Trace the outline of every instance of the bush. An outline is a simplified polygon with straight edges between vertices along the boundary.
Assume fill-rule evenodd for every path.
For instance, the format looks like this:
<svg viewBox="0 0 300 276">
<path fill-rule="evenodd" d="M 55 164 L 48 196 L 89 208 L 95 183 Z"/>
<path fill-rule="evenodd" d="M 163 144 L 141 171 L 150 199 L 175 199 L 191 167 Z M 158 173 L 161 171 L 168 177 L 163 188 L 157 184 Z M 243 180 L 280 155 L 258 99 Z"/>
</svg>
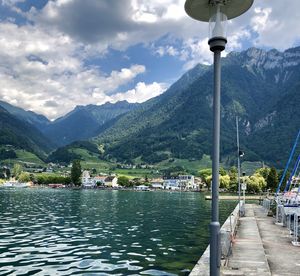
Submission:
<svg viewBox="0 0 300 276">
<path fill-rule="evenodd" d="M 38 184 L 70 184 L 71 182 L 71 181 L 70 177 L 59 176 L 57 175 L 40 174 L 36 176 L 36 180 Z"/>
<path fill-rule="evenodd" d="M 119 178 L 118 176 L 118 184 L 125 187 L 129 187 L 130 186 L 130 182 L 128 177 L 124 176 L 120 176 Z"/>
<path fill-rule="evenodd" d="M 22 182 L 28 182 L 32 179 L 30 179 L 30 174 L 27 172 L 21 172 L 18 178 L 19 181 Z"/>
<path fill-rule="evenodd" d="M 266 180 L 259 174 L 257 173 L 249 177 L 247 176 L 241 178 L 243 182 L 247 184 L 247 190 L 248 192 L 252 192 L 256 193 L 260 192 L 266 188 Z"/>
<path fill-rule="evenodd" d="M 219 185 L 220 188 L 225 189 L 229 189 L 230 185 L 230 176 L 228 175 L 220 175 L 219 180 L 220 184 Z"/>
</svg>

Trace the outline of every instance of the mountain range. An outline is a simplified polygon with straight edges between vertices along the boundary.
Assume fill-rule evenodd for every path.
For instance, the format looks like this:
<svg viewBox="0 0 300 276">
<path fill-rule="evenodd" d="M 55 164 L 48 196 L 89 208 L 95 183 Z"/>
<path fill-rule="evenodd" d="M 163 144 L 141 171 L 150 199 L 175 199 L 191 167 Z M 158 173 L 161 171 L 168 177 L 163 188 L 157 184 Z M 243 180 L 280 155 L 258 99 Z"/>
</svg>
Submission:
<svg viewBox="0 0 300 276">
<path fill-rule="evenodd" d="M 2 107 L 2 103 L 1 101 L 0 110 L 0 145 L 10 148 L 12 146 L 18 149 L 23 149 L 27 151 L 31 152 L 35 154 L 42 159 L 46 158 L 48 153 L 54 148 L 54 146 L 51 141 L 44 136 L 37 128 L 30 123 L 26 121 L 20 119 L 16 116 L 11 114 L 7 110 Z M 2 159 L 0 155 L 0 160 Z"/>
<path fill-rule="evenodd" d="M 78 140 L 89 140 L 103 150 L 99 152 L 102 158 L 115 161 L 132 162 L 138 160 L 149 163 L 155 163 L 165 160 L 179 159 L 198 160 L 205 154 L 210 156 L 212 147 L 212 93 L 213 67 L 200 64 L 186 73 L 164 93 L 141 104 L 131 104 L 124 101 L 114 104 L 79 106 L 66 115 L 52 122 L 45 117 L 10 105 L 4 102 L 0 102 L 1 112 L 7 111 L 5 116 L 11 116 L 38 131 L 40 137 L 51 140 L 46 148 L 43 143 L 38 143 L 36 147 L 45 152 L 68 144 Z M 254 161 L 263 160 L 272 164 L 282 167 L 287 158 L 294 139 L 300 126 L 299 96 L 300 84 L 300 46 L 281 52 L 273 49 L 268 51 L 252 48 L 242 52 L 232 52 L 222 59 L 221 124 L 221 150 L 222 162 L 228 165 L 233 165 L 236 148 L 236 136 L 235 117 L 239 118 L 241 146 L 246 153 L 245 160 Z M 71 149 L 69 144 L 64 150 Z M 56 157 L 54 151 L 51 158 Z"/>
<path fill-rule="evenodd" d="M 236 131 L 235 120 L 237 115 L 239 119 L 241 145 L 246 153 L 245 160 L 254 161 L 263 160 L 281 167 L 287 158 L 288 154 L 299 128 L 300 118 L 299 106 L 300 102 L 299 94 L 300 82 L 300 47 L 280 52 L 276 50 L 265 51 L 260 49 L 252 48 L 240 53 L 233 52 L 223 59 L 222 78 L 221 114 L 222 118 L 221 143 L 221 151 L 222 161 L 229 165 L 235 163 L 231 157 L 235 155 L 236 147 Z M 167 158 L 199 159 L 204 154 L 211 155 L 212 143 L 212 66 L 198 65 L 170 87 L 164 94 L 141 105 L 139 109 L 125 115 L 98 137 L 96 141 L 103 144 L 108 156 L 123 160 L 133 159 L 141 156 L 145 162 L 157 162 Z"/>
</svg>

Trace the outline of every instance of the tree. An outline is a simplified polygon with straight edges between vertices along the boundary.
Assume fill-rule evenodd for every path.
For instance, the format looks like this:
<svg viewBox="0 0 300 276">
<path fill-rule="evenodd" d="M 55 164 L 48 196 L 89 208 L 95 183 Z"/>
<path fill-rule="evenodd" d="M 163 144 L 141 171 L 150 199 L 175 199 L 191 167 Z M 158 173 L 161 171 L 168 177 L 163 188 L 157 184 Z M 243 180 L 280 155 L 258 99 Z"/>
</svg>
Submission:
<svg viewBox="0 0 300 276">
<path fill-rule="evenodd" d="M 71 173 L 71 177 L 72 183 L 76 185 L 77 186 L 79 186 L 81 183 L 81 178 L 80 180 L 81 172 L 81 167 L 80 160 L 73 160 L 72 164 Z"/>
<path fill-rule="evenodd" d="M 255 171 L 257 172 L 254 173 L 259 174 L 263 177 L 264 177 L 264 178 L 266 181 L 270 171 L 270 168 L 266 168 L 268 167 L 264 168 L 261 168 Z"/>
<path fill-rule="evenodd" d="M 27 172 L 21 172 L 18 178 L 19 181 L 22 182 L 29 182 L 30 180 L 30 174 Z"/>
<path fill-rule="evenodd" d="M 267 188 L 273 190 L 275 190 L 277 188 L 278 184 L 278 175 L 276 170 L 273 166 L 270 170 L 270 171 L 267 178 Z"/>
<path fill-rule="evenodd" d="M 201 170 L 200 170 L 198 174 L 200 178 L 201 176 L 203 182 L 204 180 L 205 182 L 206 177 L 209 177 L 207 176 L 212 175 L 212 169 L 203 169 Z"/>
<path fill-rule="evenodd" d="M 220 175 L 219 179 L 220 185 L 219 183 L 220 188 L 227 189 L 229 188 L 230 182 L 230 176 L 228 175 Z"/>
<path fill-rule="evenodd" d="M 266 182 L 264 178 L 260 174 L 256 173 L 255 174 L 249 177 L 247 176 L 242 177 L 242 182 L 246 183 L 247 185 L 247 191 L 250 192 L 256 192 L 254 193 L 261 192 L 266 186 Z"/>
<path fill-rule="evenodd" d="M 237 191 L 238 189 L 238 171 L 236 167 L 234 166 L 229 169 L 229 174 L 230 180 L 229 189 L 233 191 Z"/>
<path fill-rule="evenodd" d="M 20 164 L 16 163 L 17 164 L 14 164 L 13 171 L 13 175 L 17 180 L 22 171 L 22 166 Z"/>
<path fill-rule="evenodd" d="M 119 178 L 118 176 L 118 184 L 125 187 L 129 187 L 130 186 L 130 182 L 128 177 L 124 176 L 120 176 Z"/>
<path fill-rule="evenodd" d="M 222 167 L 220 167 L 219 172 L 221 176 L 223 176 L 227 175 L 227 174 L 226 170 Z"/>
</svg>

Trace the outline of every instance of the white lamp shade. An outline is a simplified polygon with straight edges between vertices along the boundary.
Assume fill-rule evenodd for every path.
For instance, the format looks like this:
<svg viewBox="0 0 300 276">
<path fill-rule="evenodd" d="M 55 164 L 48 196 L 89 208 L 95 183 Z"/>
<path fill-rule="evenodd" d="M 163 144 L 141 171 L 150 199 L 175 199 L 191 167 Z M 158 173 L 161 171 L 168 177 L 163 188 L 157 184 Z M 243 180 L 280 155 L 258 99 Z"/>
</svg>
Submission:
<svg viewBox="0 0 300 276">
<path fill-rule="evenodd" d="M 225 13 L 221 12 L 220 5 L 211 7 L 211 16 L 209 22 L 209 38 L 220 37 L 226 38 L 227 32 L 227 17 Z"/>
<path fill-rule="evenodd" d="M 186 0 L 185 5 L 185 10 L 188 15 L 194 19 L 201 21 L 208 22 L 210 22 L 209 21 L 211 17 L 211 13 L 210 9 L 212 6 L 212 0 Z M 252 5 L 254 1 L 255 0 L 223 0 L 218 2 L 222 3 L 221 4 L 221 12 L 225 14 L 229 20 L 230 19 L 231 19 L 239 16 L 247 11 Z"/>
</svg>

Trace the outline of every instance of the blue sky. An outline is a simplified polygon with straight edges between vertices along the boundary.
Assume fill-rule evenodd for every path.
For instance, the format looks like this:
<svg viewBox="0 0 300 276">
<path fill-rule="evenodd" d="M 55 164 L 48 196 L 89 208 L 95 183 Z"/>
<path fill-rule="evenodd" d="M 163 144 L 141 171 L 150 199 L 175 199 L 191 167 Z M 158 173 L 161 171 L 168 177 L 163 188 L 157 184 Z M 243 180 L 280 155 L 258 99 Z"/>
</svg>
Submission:
<svg viewBox="0 0 300 276">
<path fill-rule="evenodd" d="M 213 59 L 207 44 L 208 27 L 206 23 L 197 22 L 186 15 L 184 9 L 184 0 L 27 0 L 0 0 L 0 99 L 15 105 L 46 115 L 49 119 L 54 119 L 72 110 L 76 105 L 99 104 L 124 100 L 131 102 L 143 102 L 162 93 L 185 72 L 198 63 L 210 64 Z M 228 44 L 224 56 L 231 51 L 241 51 L 253 46 L 268 49 L 275 48 L 282 51 L 288 48 L 300 45 L 300 35 L 299 28 L 300 16 L 299 12 L 300 4 L 299 0 L 282 1 L 278 0 L 255 0 L 254 4 L 247 13 L 228 23 Z"/>
</svg>

